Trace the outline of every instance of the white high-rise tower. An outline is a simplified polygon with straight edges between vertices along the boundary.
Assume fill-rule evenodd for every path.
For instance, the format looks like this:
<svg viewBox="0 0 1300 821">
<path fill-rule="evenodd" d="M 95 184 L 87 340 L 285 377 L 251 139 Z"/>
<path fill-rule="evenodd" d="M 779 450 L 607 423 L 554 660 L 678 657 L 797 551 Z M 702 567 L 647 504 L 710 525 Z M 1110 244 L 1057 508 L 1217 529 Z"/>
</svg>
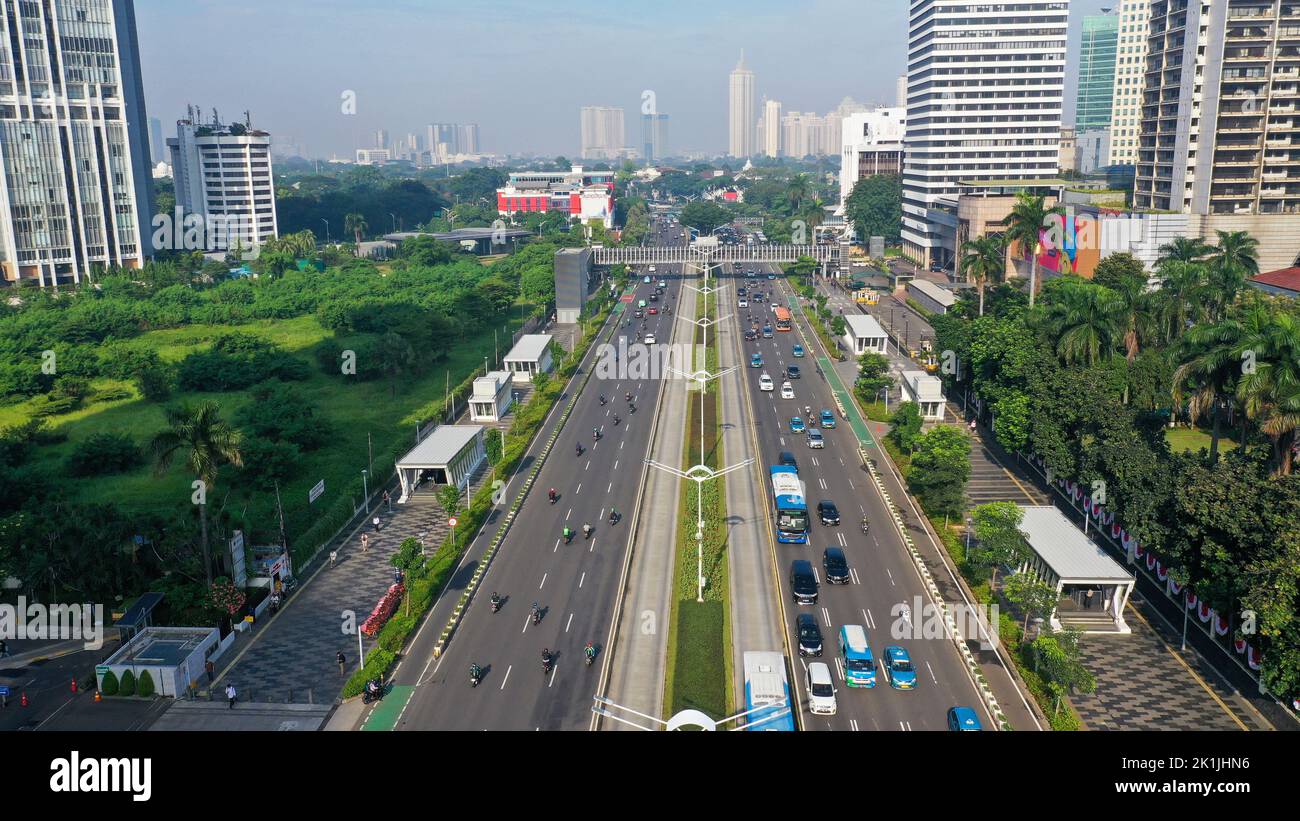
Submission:
<svg viewBox="0 0 1300 821">
<path fill-rule="evenodd" d="M 755 90 L 755 78 L 753 72 L 745 67 L 742 49 L 740 60 L 729 76 L 729 140 L 728 155 L 736 157 L 748 157 L 755 153 L 756 129 Z"/>
</svg>

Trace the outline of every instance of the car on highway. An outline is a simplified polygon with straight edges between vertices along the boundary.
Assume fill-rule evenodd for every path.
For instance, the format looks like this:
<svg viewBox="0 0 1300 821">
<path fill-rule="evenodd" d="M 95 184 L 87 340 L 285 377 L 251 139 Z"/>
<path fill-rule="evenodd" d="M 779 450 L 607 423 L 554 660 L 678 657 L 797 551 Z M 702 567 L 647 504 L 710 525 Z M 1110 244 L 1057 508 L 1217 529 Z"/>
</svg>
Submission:
<svg viewBox="0 0 1300 821">
<path fill-rule="evenodd" d="M 876 684 L 876 671 L 875 662 L 863 625 L 843 625 L 839 634 L 839 650 L 846 683 L 851 687 L 875 688 Z"/>
<path fill-rule="evenodd" d="M 812 713 L 824 715 L 834 715 L 837 710 L 835 694 L 835 689 L 828 665 L 823 662 L 814 662 L 808 665 L 807 676 L 807 688 L 809 695 L 809 708 Z"/>
<path fill-rule="evenodd" d="M 656 306 L 651 306 L 648 310 L 648 315 L 658 315 L 659 311 Z"/>
<path fill-rule="evenodd" d="M 896 646 L 886 646 L 884 653 L 884 668 L 890 684 L 895 689 L 906 690 L 915 689 L 917 682 L 916 669 L 904 647 Z"/>
<path fill-rule="evenodd" d="M 634 311 L 634 317 L 639 319 L 644 317 L 644 311 L 639 308 Z"/>
<path fill-rule="evenodd" d="M 981 731 L 982 727 L 975 711 L 971 708 L 958 706 L 949 709 L 947 713 L 947 726 L 950 731 Z"/>
<path fill-rule="evenodd" d="M 754 278 L 755 276 L 755 272 L 751 270 L 747 270 L 745 273 L 746 278 Z"/>
<path fill-rule="evenodd" d="M 838 547 L 832 546 L 826 548 L 823 555 L 823 565 L 827 584 L 848 584 L 851 580 L 847 558 L 843 550 Z"/>
<path fill-rule="evenodd" d="M 651 293 L 649 296 L 649 302 L 656 302 L 660 299 L 657 293 Z"/>
<path fill-rule="evenodd" d="M 773 379 L 767 374 L 765 373 L 760 376 L 759 385 L 760 390 L 769 392 L 774 389 Z"/>
<path fill-rule="evenodd" d="M 751 355 L 750 364 L 750 368 L 759 368 L 763 367 L 763 360 L 760 354 L 756 353 Z"/>
<path fill-rule="evenodd" d="M 662 289 L 666 289 L 667 283 L 663 278 L 658 281 L 658 288 Z"/>
<path fill-rule="evenodd" d="M 797 559 L 792 561 L 790 569 L 790 582 L 792 597 L 797 604 L 804 605 L 816 605 L 818 598 L 817 583 L 812 564 L 806 560 Z"/>
<path fill-rule="evenodd" d="M 744 338 L 748 341 L 757 341 L 757 333 L 751 329 L 747 329 L 744 334 Z"/>
<path fill-rule="evenodd" d="M 752 297 L 755 302 L 760 303 L 764 301 L 765 295 L 761 292 L 755 292 Z"/>
<path fill-rule="evenodd" d="M 795 416 L 790 419 L 789 425 L 792 433 L 803 433 L 805 430 L 805 426 L 801 417 Z"/>
<path fill-rule="evenodd" d="M 801 379 L 801 371 L 799 366 L 791 364 L 786 368 L 787 378 L 792 379 Z"/>
<path fill-rule="evenodd" d="M 767 275 L 767 279 L 770 280 L 774 280 L 777 278 L 776 277 L 775 273 L 769 272 Z"/>
<path fill-rule="evenodd" d="M 805 356 L 805 352 L 803 347 L 799 344 L 794 344 L 792 348 L 792 355 L 797 358 L 801 358 Z"/>
<path fill-rule="evenodd" d="M 822 500 L 818 503 L 817 510 L 821 524 L 828 526 L 840 525 L 840 515 L 836 504 L 830 500 Z"/>
<path fill-rule="evenodd" d="M 643 278 L 643 283 L 648 284 L 651 282 L 651 277 L 647 275 Z"/>
<path fill-rule="evenodd" d="M 795 395 L 794 390 L 790 382 L 786 381 L 782 383 L 781 392 L 781 399 L 794 399 Z"/>
<path fill-rule="evenodd" d="M 644 338 L 644 344 L 648 345 L 652 345 L 656 344 L 656 336 L 652 333 L 647 333 Z"/>
<path fill-rule="evenodd" d="M 749 304 L 745 297 L 743 295 L 738 298 L 738 308 L 747 308 Z"/>
<path fill-rule="evenodd" d="M 762 329 L 762 334 L 763 338 L 768 339 L 772 338 L 773 334 L 773 330 L 771 325 L 764 325 Z"/>
<path fill-rule="evenodd" d="M 792 467 L 798 470 L 797 462 L 793 453 L 786 451 L 780 452 L 778 463 L 783 466 Z"/>
<path fill-rule="evenodd" d="M 744 286 L 737 289 L 737 296 L 743 297 L 747 295 L 747 290 Z"/>
<path fill-rule="evenodd" d="M 820 424 L 823 429 L 834 429 L 836 426 L 836 420 L 834 414 L 828 409 L 822 409 L 820 413 Z"/>
<path fill-rule="evenodd" d="M 800 656 L 821 656 L 823 651 L 823 636 L 815 615 L 807 613 L 799 613 L 796 618 L 796 632 L 798 644 L 798 652 Z"/>
<path fill-rule="evenodd" d="M 807 444 L 809 448 L 816 449 L 824 449 L 825 445 L 825 440 L 820 431 L 813 429 L 807 430 Z"/>
</svg>

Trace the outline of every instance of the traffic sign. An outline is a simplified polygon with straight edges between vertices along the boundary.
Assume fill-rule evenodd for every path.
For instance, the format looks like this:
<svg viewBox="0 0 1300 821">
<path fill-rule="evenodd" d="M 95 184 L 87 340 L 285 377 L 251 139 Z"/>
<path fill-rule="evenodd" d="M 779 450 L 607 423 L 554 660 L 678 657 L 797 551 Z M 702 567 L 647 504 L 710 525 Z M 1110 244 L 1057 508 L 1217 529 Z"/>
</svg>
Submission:
<svg viewBox="0 0 1300 821">
<path fill-rule="evenodd" d="M 325 483 L 323 479 L 313 486 L 309 492 L 309 504 L 313 503 L 323 494 L 325 487 Z"/>
<path fill-rule="evenodd" d="M 11 695 L 11 691 L 8 686 L 0 685 L 0 696 L 5 697 Z"/>
<path fill-rule="evenodd" d="M 453 528 L 457 526 L 458 520 L 454 517 L 448 519 L 448 525 Z"/>
</svg>

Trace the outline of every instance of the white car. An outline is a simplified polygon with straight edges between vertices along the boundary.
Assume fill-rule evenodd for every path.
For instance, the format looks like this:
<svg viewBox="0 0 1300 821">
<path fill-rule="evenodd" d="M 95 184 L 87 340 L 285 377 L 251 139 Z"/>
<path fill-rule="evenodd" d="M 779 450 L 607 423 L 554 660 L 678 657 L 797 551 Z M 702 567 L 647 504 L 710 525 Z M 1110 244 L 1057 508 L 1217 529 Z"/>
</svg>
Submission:
<svg viewBox="0 0 1300 821">
<path fill-rule="evenodd" d="M 785 381 L 781 388 L 781 399 L 795 399 L 795 394 L 791 382 Z"/>
<path fill-rule="evenodd" d="M 658 282 L 658 287 L 664 289 L 666 289 L 667 285 L 666 280 L 660 279 Z"/>
<path fill-rule="evenodd" d="M 738 307 L 743 308 L 748 308 L 748 302 L 746 298 L 742 297 L 738 299 Z"/>
<path fill-rule="evenodd" d="M 649 273 L 653 274 L 654 272 L 655 274 L 656 269 L 654 265 L 650 265 L 648 268 Z"/>
<path fill-rule="evenodd" d="M 776 310 L 778 306 L 775 302 L 771 302 L 769 303 L 771 312 L 775 313 Z"/>
<path fill-rule="evenodd" d="M 807 430 L 807 443 L 809 448 L 816 449 L 824 449 L 825 445 L 824 437 L 820 431 L 813 429 Z"/>
<path fill-rule="evenodd" d="M 646 334 L 644 338 L 644 344 L 648 345 L 652 345 L 656 344 L 656 336 L 653 334 Z"/>
<path fill-rule="evenodd" d="M 836 692 L 828 665 L 823 662 L 813 662 L 808 665 L 807 672 L 807 689 L 809 696 L 809 708 L 812 713 L 824 715 L 834 715 L 837 711 Z"/>
<path fill-rule="evenodd" d="M 774 384 L 772 378 L 766 373 L 764 373 L 760 376 L 759 383 L 760 390 L 771 392 L 774 388 Z"/>
</svg>

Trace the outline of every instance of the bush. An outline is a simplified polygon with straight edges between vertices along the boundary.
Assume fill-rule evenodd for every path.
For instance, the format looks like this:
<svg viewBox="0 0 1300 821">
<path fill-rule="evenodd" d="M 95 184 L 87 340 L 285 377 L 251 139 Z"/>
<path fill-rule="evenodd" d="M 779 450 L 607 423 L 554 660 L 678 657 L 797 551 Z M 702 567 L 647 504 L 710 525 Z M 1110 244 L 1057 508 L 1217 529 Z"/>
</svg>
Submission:
<svg viewBox="0 0 1300 821">
<path fill-rule="evenodd" d="M 122 696 L 131 696 L 135 695 L 136 689 L 136 680 L 132 671 L 128 669 L 123 673 L 118 693 Z"/>
<path fill-rule="evenodd" d="M 129 436 L 115 433 L 97 433 L 78 445 L 68 460 L 68 471 L 76 476 L 91 476 L 125 472 L 136 467 L 143 461 L 140 449 Z"/>
<path fill-rule="evenodd" d="M 148 698 L 153 696 L 155 692 L 155 687 L 149 670 L 143 670 L 140 676 L 138 686 L 138 695 L 144 698 Z"/>
<path fill-rule="evenodd" d="M 105 674 L 99 691 L 104 695 L 109 696 L 116 696 L 119 692 L 119 683 L 117 678 L 113 671 L 109 670 Z"/>
<path fill-rule="evenodd" d="M 174 379 L 171 369 L 160 363 L 144 367 L 134 374 L 134 383 L 143 398 L 152 402 L 161 402 L 167 400 L 171 395 Z"/>
</svg>

